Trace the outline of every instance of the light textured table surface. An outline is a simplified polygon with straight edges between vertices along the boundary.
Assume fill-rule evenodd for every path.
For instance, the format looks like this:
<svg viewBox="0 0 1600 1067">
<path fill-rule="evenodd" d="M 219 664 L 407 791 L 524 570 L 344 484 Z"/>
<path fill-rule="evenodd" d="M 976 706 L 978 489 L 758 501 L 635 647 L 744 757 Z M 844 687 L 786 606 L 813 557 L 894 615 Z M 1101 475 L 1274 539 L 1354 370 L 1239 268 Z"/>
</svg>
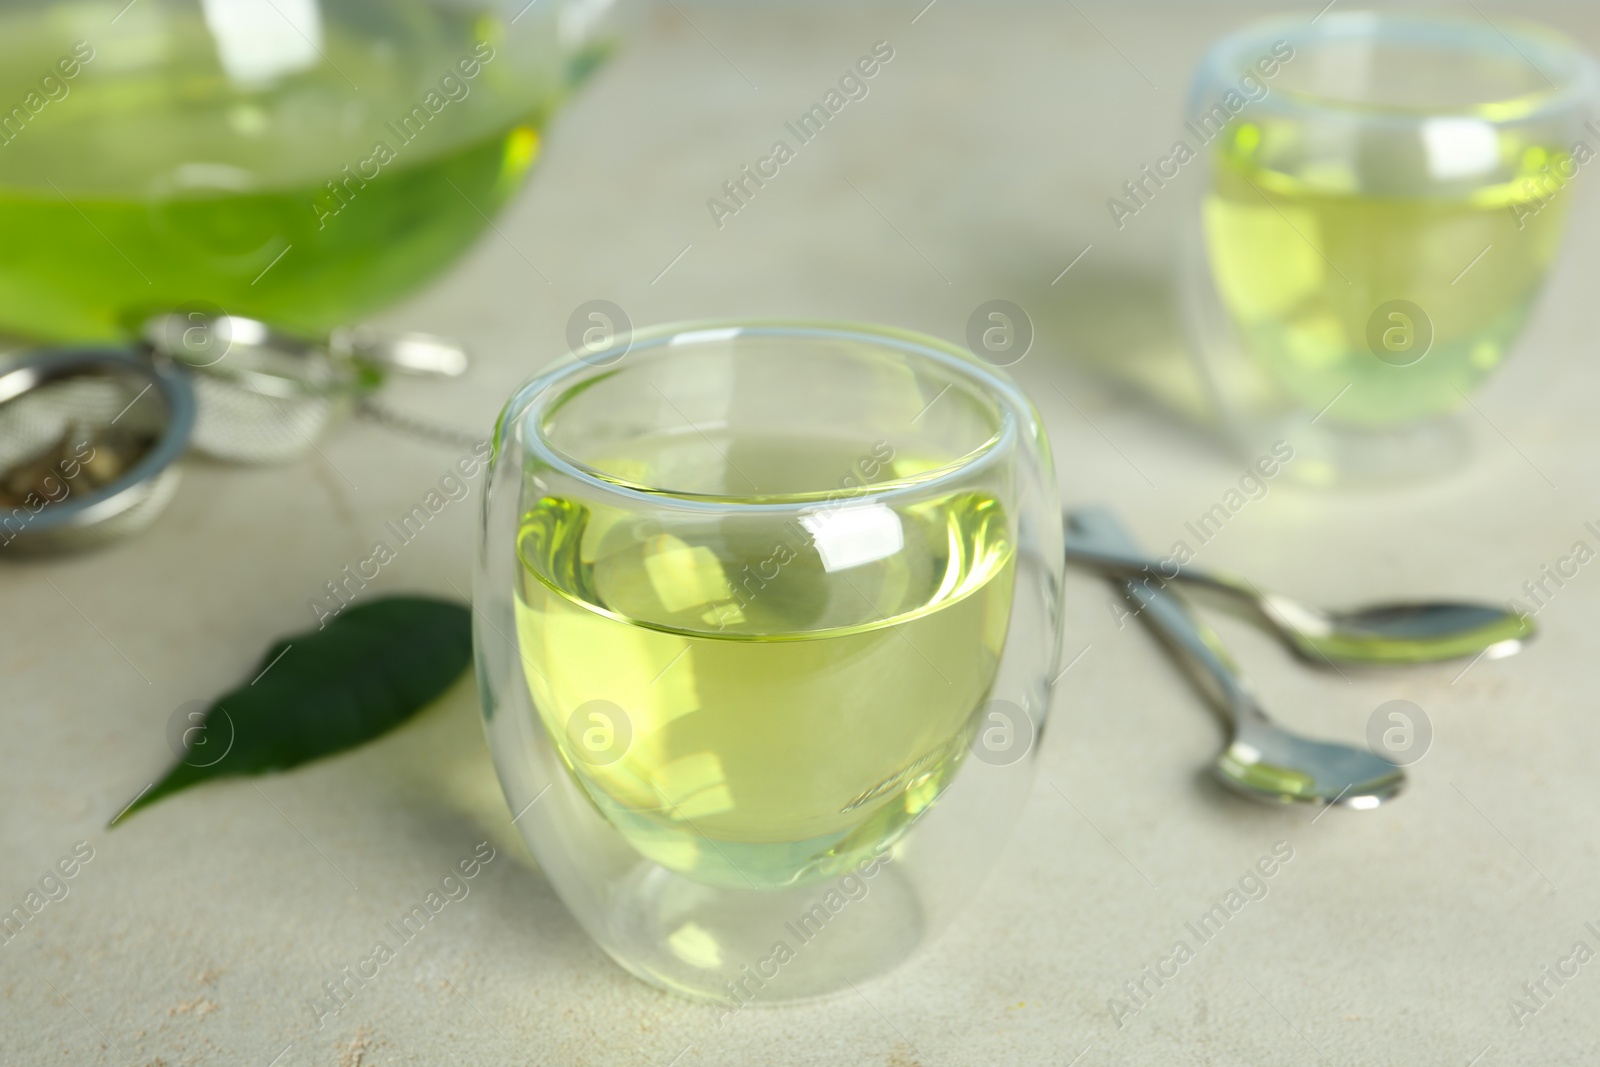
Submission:
<svg viewBox="0 0 1600 1067">
<path fill-rule="evenodd" d="M 1593 1063 L 1600 1054 L 1600 962 L 1587 962 L 1519 1026 L 1508 1003 L 1582 942 L 1600 951 L 1600 858 L 1594 634 L 1600 631 L 1600 563 L 1583 568 L 1538 615 L 1544 634 L 1520 657 L 1398 673 L 1308 674 L 1252 632 L 1228 627 L 1270 707 L 1304 731 L 1359 742 L 1377 705 L 1401 697 L 1425 709 L 1436 737 L 1405 798 L 1376 812 L 1265 810 L 1225 796 L 1202 775 L 1220 732 L 1143 630 L 1117 626 L 1101 583 L 1070 577 L 1062 678 L 1031 804 L 985 890 L 941 940 L 902 971 L 820 1004 L 743 1013 L 719 1032 L 710 1011 L 644 986 L 610 963 L 571 921 L 513 832 L 483 744 L 470 677 L 414 722 L 369 747 L 283 775 L 195 788 L 107 832 L 105 822 L 170 762 L 165 732 L 172 709 L 238 684 L 271 638 L 312 623 L 306 600 L 437 482 L 457 453 L 355 422 L 294 466 L 241 470 L 195 462 L 160 524 L 138 539 L 92 555 L 0 569 L 0 907 L 8 910 L 81 841 L 94 856 L 0 953 L 0 1062 L 15 1064 L 826 1064 L 1500 1065 Z M 1002 296 L 1030 310 L 1039 340 L 1016 372 L 1047 417 L 1065 500 L 1113 502 L 1151 545 L 1164 546 L 1236 483 L 1244 467 L 1129 383 L 1143 378 L 1186 393 L 1163 282 L 1181 198 L 1164 196 L 1117 231 L 1104 201 L 1175 138 L 1187 74 L 1205 43 L 1245 18 L 1243 9 L 1092 4 L 983 6 L 947 0 L 877 6 L 665 5 L 640 17 L 629 45 L 560 119 L 528 193 L 465 262 L 386 321 L 462 336 L 479 357 L 463 382 L 395 388 L 393 404 L 444 421 L 485 428 L 510 389 L 562 349 L 566 317 L 585 299 L 613 299 L 639 323 L 712 316 L 791 314 L 894 323 L 958 340 L 975 305 Z M 1581 187 L 1564 256 L 1516 356 L 1476 399 L 1477 458 L 1459 477 L 1402 491 L 1317 493 L 1279 481 L 1230 521 L 1199 557 L 1320 603 L 1446 593 L 1505 601 L 1600 521 L 1600 364 L 1594 360 L 1599 219 L 1588 190 Z M 870 88 L 719 231 L 704 202 L 880 39 L 896 51 Z M 454 903 L 324 1027 L 307 1002 L 483 840 L 499 851 L 462 902 Z M 1158 959 L 1278 841 L 1294 851 L 1268 888 L 1119 1026 L 1107 1003 Z M 374 582 L 373 593 L 467 590 L 477 496 L 451 507 Z M 1600 47 L 1600 16 L 1576 4 L 1540 10 L 1545 18 Z"/>
</svg>

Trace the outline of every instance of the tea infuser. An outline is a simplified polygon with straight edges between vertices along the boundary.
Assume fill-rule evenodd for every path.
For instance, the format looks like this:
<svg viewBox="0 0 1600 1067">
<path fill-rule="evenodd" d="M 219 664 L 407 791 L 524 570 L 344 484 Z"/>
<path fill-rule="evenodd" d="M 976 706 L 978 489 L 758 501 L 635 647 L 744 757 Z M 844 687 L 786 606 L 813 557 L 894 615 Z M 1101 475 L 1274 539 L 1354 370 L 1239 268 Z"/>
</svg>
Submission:
<svg viewBox="0 0 1600 1067">
<path fill-rule="evenodd" d="M 469 359 L 455 341 L 421 333 L 386 333 L 366 326 L 339 328 L 322 344 L 290 334 L 247 317 L 190 312 L 159 315 L 146 322 L 140 336 L 151 349 L 192 370 L 199 409 L 193 445 L 214 458 L 240 463 L 286 462 L 307 452 L 335 418 L 349 410 L 400 433 L 455 444 L 475 444 L 483 436 L 440 427 L 388 409 L 373 399 L 387 372 L 453 378 L 465 372 Z"/>
<path fill-rule="evenodd" d="M 151 318 L 142 331 L 143 340 L 155 351 L 192 371 L 198 410 L 192 445 L 213 458 L 242 463 L 271 463 L 289 460 L 309 449 L 338 410 L 361 392 L 377 388 L 378 375 L 350 361 L 335 361 L 313 343 L 283 334 L 255 320 L 231 316 L 208 317 L 172 314 Z"/>
<path fill-rule="evenodd" d="M 0 554 L 61 551 L 88 547 L 138 532 L 150 524 L 172 498 L 180 476 L 179 458 L 188 447 L 196 416 L 196 401 L 187 376 L 131 353 L 113 348 L 48 349 L 21 356 L 0 368 Z"/>
</svg>

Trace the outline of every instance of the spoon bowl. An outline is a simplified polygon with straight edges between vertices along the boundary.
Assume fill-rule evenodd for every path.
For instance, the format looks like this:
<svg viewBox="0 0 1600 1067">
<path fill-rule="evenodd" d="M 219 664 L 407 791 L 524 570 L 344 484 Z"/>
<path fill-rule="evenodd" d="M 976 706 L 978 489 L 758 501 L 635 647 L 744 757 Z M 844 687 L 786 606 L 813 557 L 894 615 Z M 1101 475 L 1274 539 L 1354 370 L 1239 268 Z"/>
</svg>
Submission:
<svg viewBox="0 0 1600 1067">
<path fill-rule="evenodd" d="M 1387 603 L 1343 612 L 1313 610 L 1274 593 L 1259 597 L 1259 609 L 1273 623 L 1294 652 L 1311 663 L 1417 664 L 1482 655 L 1493 660 L 1515 654 L 1535 634 L 1532 618 L 1491 605 L 1462 602 Z"/>
<path fill-rule="evenodd" d="M 1316 666 L 1418 664 L 1478 656 L 1496 659 L 1516 653 L 1536 633 L 1532 617 L 1492 604 L 1443 601 L 1385 604 L 1340 611 L 1312 607 L 1277 593 L 1263 591 L 1248 579 L 1220 572 L 1153 560 L 1070 531 L 1065 550 L 1070 561 L 1122 576 L 1146 588 L 1161 589 L 1169 582 L 1181 582 L 1216 592 L 1244 605 L 1282 639 L 1296 656 Z"/>
<path fill-rule="evenodd" d="M 1264 730 L 1249 720 L 1243 720 L 1233 739 L 1212 765 L 1213 774 L 1228 788 L 1255 799 L 1278 803 L 1311 803 L 1334 804 L 1359 809 L 1373 808 L 1401 793 L 1407 780 L 1402 769 L 1369 751 L 1354 746 L 1302 737 L 1274 726 Z"/>
</svg>

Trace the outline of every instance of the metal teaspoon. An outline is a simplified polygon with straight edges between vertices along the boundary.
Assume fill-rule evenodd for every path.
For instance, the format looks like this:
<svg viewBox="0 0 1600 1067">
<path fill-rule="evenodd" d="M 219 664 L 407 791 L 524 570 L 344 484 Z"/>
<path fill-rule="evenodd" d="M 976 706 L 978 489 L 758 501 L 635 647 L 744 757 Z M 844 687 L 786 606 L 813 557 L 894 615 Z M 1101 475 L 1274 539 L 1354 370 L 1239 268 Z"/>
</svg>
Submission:
<svg viewBox="0 0 1600 1067">
<path fill-rule="evenodd" d="M 1247 605 L 1257 617 L 1265 621 L 1299 657 L 1315 665 L 1342 663 L 1403 665 L 1483 655 L 1495 660 L 1515 653 L 1536 633 L 1532 618 L 1489 604 L 1442 601 L 1377 605 L 1345 611 L 1330 611 L 1306 605 L 1276 593 L 1264 592 L 1246 580 L 1232 575 L 1144 557 L 1135 551 L 1120 550 L 1074 537 L 1069 529 L 1066 545 L 1067 561 L 1130 577 L 1145 574 L 1145 581 L 1159 588 L 1167 581 L 1179 581 L 1217 591 Z"/>
<path fill-rule="evenodd" d="M 1232 741 L 1211 766 L 1216 777 L 1232 790 L 1265 802 L 1338 804 L 1359 809 L 1375 807 L 1399 794 L 1406 782 L 1404 771 L 1364 748 L 1306 738 L 1279 727 L 1264 713 L 1216 633 L 1177 598 L 1145 581 L 1124 578 L 1115 582 L 1140 608 L 1140 616 L 1201 675 L 1233 729 Z M 1097 507 L 1071 510 L 1067 516 L 1068 531 L 1083 545 L 1136 557 L 1139 548 L 1113 514 Z"/>
</svg>

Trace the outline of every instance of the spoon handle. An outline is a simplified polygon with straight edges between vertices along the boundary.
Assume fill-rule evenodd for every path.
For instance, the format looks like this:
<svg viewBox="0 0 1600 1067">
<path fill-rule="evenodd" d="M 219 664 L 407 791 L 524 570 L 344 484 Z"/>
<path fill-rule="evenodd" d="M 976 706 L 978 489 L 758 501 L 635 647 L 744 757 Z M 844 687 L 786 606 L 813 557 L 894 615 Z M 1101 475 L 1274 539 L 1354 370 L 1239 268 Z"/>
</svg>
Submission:
<svg viewBox="0 0 1600 1067">
<path fill-rule="evenodd" d="M 1112 542 L 1099 543 L 1074 531 L 1066 538 L 1065 549 L 1067 561 L 1084 564 L 1097 569 L 1130 575 L 1143 574 L 1153 582 L 1181 581 L 1229 594 L 1255 605 L 1260 597 L 1244 580 L 1222 573 L 1147 557 L 1130 547 L 1132 542 L 1122 539 L 1120 548 Z M 1084 512 L 1097 509 L 1079 509 Z"/>
<path fill-rule="evenodd" d="M 1163 590 L 1165 582 L 1158 576 L 1112 579 L 1138 606 L 1138 614 L 1171 646 L 1182 654 L 1209 679 L 1219 706 L 1237 723 L 1242 718 L 1263 718 L 1237 666 L 1216 632 L 1187 607 L 1176 594 Z M 1077 542 L 1087 548 L 1121 558 L 1138 555 L 1139 549 L 1131 534 L 1113 514 L 1104 508 L 1078 508 L 1067 512 L 1067 525 Z"/>
</svg>

